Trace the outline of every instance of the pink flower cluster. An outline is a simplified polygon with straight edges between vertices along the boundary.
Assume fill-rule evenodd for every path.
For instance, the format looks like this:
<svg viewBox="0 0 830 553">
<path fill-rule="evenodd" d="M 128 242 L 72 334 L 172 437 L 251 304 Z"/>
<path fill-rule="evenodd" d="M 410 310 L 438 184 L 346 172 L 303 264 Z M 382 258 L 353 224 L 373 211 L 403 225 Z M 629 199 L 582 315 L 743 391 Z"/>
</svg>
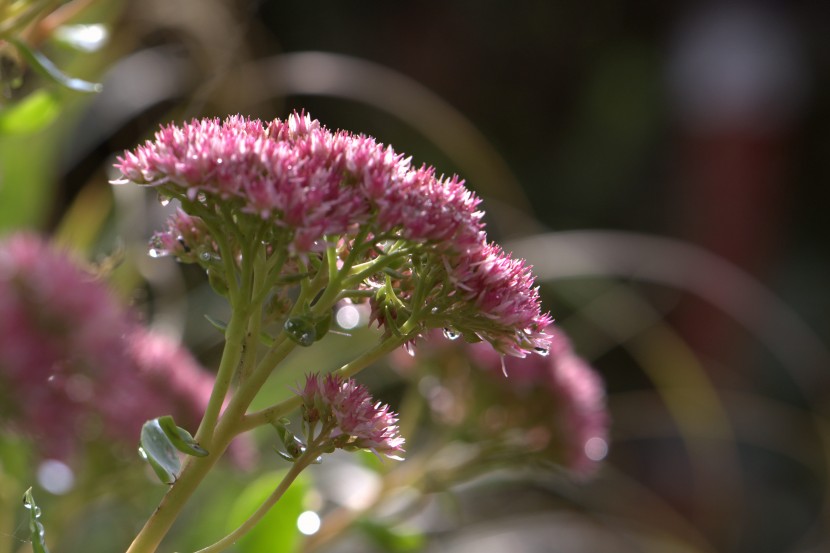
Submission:
<svg viewBox="0 0 830 553">
<path fill-rule="evenodd" d="M 396 460 L 402 459 L 404 440 L 399 434 L 396 414 L 389 410 L 388 406 L 374 401 L 366 388 L 352 379 L 345 379 L 335 374 L 320 375 L 312 374 L 307 377 L 305 385 L 300 392 L 303 402 L 304 419 L 313 426 L 320 422 L 325 431 L 329 431 L 335 447 L 352 450 L 366 449 Z"/>
<path fill-rule="evenodd" d="M 210 233 L 203 220 L 197 217 L 189 215 L 179 208 L 174 215 L 169 218 L 167 231 L 155 233 L 151 240 L 150 256 L 157 257 L 172 255 L 181 261 L 187 263 L 197 263 L 204 260 L 201 256 L 219 256 L 218 249 L 210 237 Z"/>
<path fill-rule="evenodd" d="M 203 370 L 189 353 L 167 339 L 149 332 L 134 322 L 102 283 L 78 267 L 66 253 L 57 250 L 41 239 L 28 235 L 16 235 L 0 241 L 0 425 L 30 437 L 45 456 L 67 458 L 83 443 L 102 438 L 134 446 L 138 441 L 141 425 L 150 418 L 172 413 L 180 425 L 194 429 L 207 402 L 214 378 Z"/>
<path fill-rule="evenodd" d="M 457 178 L 437 179 L 432 168 L 411 169 L 410 160 L 369 138 L 342 131 L 333 133 L 308 116 L 294 113 L 285 121 L 277 119 L 267 124 L 235 115 L 221 122 L 217 119 L 195 120 L 180 126 L 170 125 L 157 132 L 154 139 L 118 158 L 116 166 L 124 175 L 123 181 L 162 187 L 173 195 L 181 195 L 190 200 L 221 201 L 237 205 L 241 212 L 255 215 L 293 232 L 293 250 L 300 252 L 319 249 L 324 235 L 343 235 L 374 218 L 378 234 L 400 229 L 402 238 L 435 242 L 448 246 L 477 242 L 482 226 L 480 212 L 474 211 L 479 201 Z"/>
<path fill-rule="evenodd" d="M 156 254 L 172 254 L 185 261 L 198 261 L 193 254 L 211 244 L 208 230 L 189 207 L 200 207 L 200 213 L 220 214 L 237 226 L 241 220 L 269 222 L 271 230 L 262 240 L 276 243 L 286 238 L 289 251 L 303 256 L 324 249 L 332 236 L 336 244 L 357 248 L 364 245 L 351 243 L 362 231 L 369 243 L 361 263 L 378 255 L 384 243 L 408 242 L 411 256 L 428 257 L 428 270 L 420 272 L 411 267 L 394 267 L 403 278 L 395 292 L 397 300 L 413 303 L 399 314 L 398 305 L 381 305 L 375 297 L 375 319 L 380 324 L 395 324 L 399 315 L 407 317 L 421 308 L 410 294 L 425 271 L 433 277 L 432 318 L 423 327 L 452 325 L 466 336 L 490 341 L 500 352 L 521 357 L 538 349 L 546 350 L 548 338 L 544 331 L 552 319 L 540 311 L 539 297 L 529 267 L 488 242 L 477 198 L 458 177 L 436 177 L 433 167 L 413 168 L 409 159 L 369 137 L 342 131 L 332 132 L 307 115 L 294 113 L 285 120 L 276 119 L 268 124 L 234 115 L 223 121 L 207 119 L 162 128 L 152 141 L 122 155 L 116 165 L 126 181 L 157 187 L 162 194 L 182 199 L 185 212 L 179 211 L 171 221 L 168 230 L 155 236 L 152 245 Z"/>
<path fill-rule="evenodd" d="M 469 313 L 467 317 L 477 336 L 488 341 L 501 353 L 516 357 L 524 357 L 528 351 L 547 354 L 551 337 L 543 332 L 553 321 L 549 315 L 540 313 L 540 299 L 531 269 L 523 260 L 512 258 L 504 253 L 498 245 L 490 243 L 470 255 L 459 258 L 449 273 L 449 280 L 455 284 L 462 306 L 468 306 Z"/>
</svg>

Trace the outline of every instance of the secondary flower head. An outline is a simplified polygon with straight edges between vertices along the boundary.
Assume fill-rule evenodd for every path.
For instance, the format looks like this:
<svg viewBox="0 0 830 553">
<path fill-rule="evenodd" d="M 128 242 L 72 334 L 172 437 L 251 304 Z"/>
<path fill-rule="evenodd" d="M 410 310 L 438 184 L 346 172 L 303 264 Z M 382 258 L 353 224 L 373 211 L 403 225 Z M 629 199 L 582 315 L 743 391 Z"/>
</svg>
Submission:
<svg viewBox="0 0 830 553">
<path fill-rule="evenodd" d="M 602 379 L 596 371 L 572 349 L 569 341 L 562 331 L 557 329 L 549 356 L 534 356 L 523 359 L 510 358 L 503 360 L 504 368 L 491 350 L 473 345 L 471 354 L 497 385 L 511 388 L 507 395 L 524 418 L 523 423 L 534 446 L 559 458 L 559 462 L 577 477 L 586 478 L 595 473 L 607 453 L 609 418 Z M 508 374 L 506 380 L 502 372 L 503 368 Z"/>
<path fill-rule="evenodd" d="M 141 425 L 149 418 L 171 413 L 186 426 L 194 426 L 207 402 L 213 380 L 187 352 L 168 340 L 147 331 L 133 321 L 103 283 L 77 266 L 68 254 L 31 235 L 16 235 L 0 241 L 0 424 L 33 439 L 43 455 L 66 458 L 83 443 L 101 437 L 132 446 L 137 442 Z"/>
<path fill-rule="evenodd" d="M 572 348 L 564 332 L 556 327 L 548 355 L 538 355 L 521 358 L 501 356 L 491 348 L 481 344 L 460 344 L 435 337 L 424 348 L 424 355 L 414 358 L 398 354 L 392 359 L 403 374 L 424 377 L 419 383 L 435 422 L 443 428 L 452 428 L 459 439 L 480 443 L 499 444 L 493 450 L 496 456 L 485 461 L 514 463 L 522 460 L 552 462 L 564 467 L 576 478 L 588 478 L 596 472 L 607 452 L 609 419 L 601 377 Z"/>
<path fill-rule="evenodd" d="M 386 405 L 374 401 L 366 388 L 352 379 L 345 379 L 335 374 L 320 375 L 312 374 L 307 377 L 305 385 L 300 392 L 303 403 L 303 419 L 314 428 L 319 424 L 322 428 L 321 433 L 326 433 L 335 447 L 351 450 L 366 449 L 396 460 L 402 459 L 404 440 L 400 435 L 397 425 L 397 415 Z"/>
<path fill-rule="evenodd" d="M 206 119 L 162 128 L 151 141 L 123 154 L 116 165 L 125 177 L 116 183 L 132 182 L 156 188 L 162 197 L 178 199 L 182 208 L 172 218 L 166 231 L 154 235 L 152 253 L 201 264 L 222 288 L 250 280 L 241 276 L 255 257 L 268 260 L 259 269 L 271 272 L 259 280 L 277 288 L 296 284 L 299 278 L 336 277 L 331 265 L 335 259 L 340 298 L 371 298 L 375 320 L 388 333 L 412 339 L 434 327 L 452 327 L 470 341 L 487 340 L 503 353 L 519 356 L 547 348 L 549 317 L 540 311 L 539 297 L 529 268 L 486 240 L 479 198 L 457 177 L 438 176 L 432 166 L 413 167 L 410 159 L 372 138 L 343 131 L 332 132 L 306 114 L 293 113 L 285 120 L 276 119 L 268 123 L 236 116 L 224 120 Z M 336 301 L 332 293 L 330 305 L 316 307 L 319 315 Z"/>
</svg>

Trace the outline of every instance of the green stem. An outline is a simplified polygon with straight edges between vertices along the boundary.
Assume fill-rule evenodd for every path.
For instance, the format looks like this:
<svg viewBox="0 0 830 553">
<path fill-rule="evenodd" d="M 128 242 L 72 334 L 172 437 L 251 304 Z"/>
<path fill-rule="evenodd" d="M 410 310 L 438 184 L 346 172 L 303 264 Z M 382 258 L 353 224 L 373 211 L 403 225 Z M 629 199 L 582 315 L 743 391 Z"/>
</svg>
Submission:
<svg viewBox="0 0 830 553">
<path fill-rule="evenodd" d="M 350 269 L 348 277 L 344 280 L 349 287 L 364 281 L 368 277 L 379 272 L 385 268 L 392 265 L 397 261 L 406 256 L 409 252 L 401 251 L 390 254 L 386 254 L 374 260 L 355 265 Z"/>
<path fill-rule="evenodd" d="M 278 253 L 271 256 L 267 261 L 265 267 L 266 278 L 262 287 L 251 301 L 255 304 L 262 304 L 265 300 L 269 292 L 273 289 L 281 274 L 281 270 L 287 257 L 287 253 L 283 247 Z"/>
<path fill-rule="evenodd" d="M 246 355 L 246 361 L 250 361 L 251 354 L 255 353 L 255 348 L 259 330 L 256 322 L 250 319 L 260 319 L 260 310 L 250 303 L 257 278 L 262 278 L 256 270 L 255 252 L 249 252 L 248 256 L 243 256 L 242 271 L 240 276 L 239 289 L 230 297 L 236 300 L 231 302 L 232 312 L 231 319 L 226 330 L 225 346 L 210 399 L 195 439 L 204 446 L 210 442 L 226 397 L 242 356 Z M 251 325 L 255 332 L 254 340 L 248 340 L 245 335 Z M 229 253 L 223 251 L 223 257 Z M 229 279 L 233 275 L 227 274 Z"/>
<path fill-rule="evenodd" d="M 243 523 L 231 533 L 213 544 L 197 551 L 196 553 L 219 553 L 235 543 L 252 529 L 280 499 L 299 474 L 313 462 L 322 451 L 318 449 L 309 448 L 305 453 L 296 460 L 278 486 L 259 508 Z"/>
<path fill-rule="evenodd" d="M 195 436 L 196 441 L 206 447 L 212 440 L 213 433 L 234 374 L 241 358 L 247 323 L 242 309 L 233 311 L 230 321 L 226 330 L 226 341 L 213 389 L 202 420 Z"/>
<path fill-rule="evenodd" d="M 240 284 L 237 280 L 237 267 L 235 259 L 235 253 L 228 239 L 228 232 L 234 235 L 239 235 L 238 230 L 235 225 L 228 224 L 225 220 L 217 219 L 217 214 L 198 202 L 188 200 L 184 195 L 176 194 L 183 206 L 187 206 L 187 211 L 192 212 L 201 218 L 218 246 L 228 285 L 229 300 L 232 306 L 239 304 Z M 227 232 L 224 227 L 229 228 Z"/>
</svg>

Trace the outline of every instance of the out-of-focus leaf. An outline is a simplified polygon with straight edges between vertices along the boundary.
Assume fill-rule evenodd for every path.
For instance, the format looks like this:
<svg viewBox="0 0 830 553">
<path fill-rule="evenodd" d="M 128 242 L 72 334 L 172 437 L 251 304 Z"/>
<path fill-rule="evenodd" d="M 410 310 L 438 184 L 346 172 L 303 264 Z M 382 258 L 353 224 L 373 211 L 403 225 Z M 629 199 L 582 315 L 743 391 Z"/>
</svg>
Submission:
<svg viewBox="0 0 830 553">
<path fill-rule="evenodd" d="M 40 131 L 24 135 L 0 135 L 0 214 L 0 232 L 11 229 L 36 228 L 43 222 L 53 205 L 52 190 L 54 181 L 51 180 L 55 157 L 53 148 L 56 138 L 48 132 L 54 126 L 50 126 Z"/>
<path fill-rule="evenodd" d="M 60 102 L 54 94 L 44 90 L 38 90 L 20 101 L 0 111 L 0 134 L 25 134 L 34 132 L 44 128 L 52 122 L 59 115 L 61 110 Z"/>
<path fill-rule="evenodd" d="M 3 476 L 19 480 L 23 480 L 28 479 L 32 465 L 32 458 L 31 443 L 19 437 L 10 434 L 0 435 L 0 466 L 2 469 L 0 476 Z"/>
<path fill-rule="evenodd" d="M 77 78 L 70 77 L 66 75 L 55 66 L 46 56 L 39 52 L 30 48 L 24 43 L 16 39 L 11 38 L 7 40 L 12 43 L 17 48 L 21 55 L 32 68 L 54 82 L 66 88 L 80 92 L 91 93 L 96 93 L 102 91 L 102 85 L 99 83 L 94 83 Z"/>
<path fill-rule="evenodd" d="M 424 545 L 425 539 L 423 534 L 407 529 L 391 528 L 373 521 L 367 519 L 359 520 L 358 526 L 364 533 L 367 537 L 377 544 L 380 550 L 396 553 L 406 553 L 421 550 Z"/>
<path fill-rule="evenodd" d="M 276 504 L 249 533 L 239 540 L 236 546 L 237 553 L 259 553 L 265 551 L 278 551 L 282 553 L 290 553 L 296 550 L 299 542 L 299 532 L 297 528 L 297 519 L 303 511 L 303 500 L 308 489 L 307 480 L 300 475 Z M 285 473 L 266 474 L 253 482 L 244 490 L 230 510 L 227 531 L 232 531 L 248 519 L 278 486 Z"/>
<path fill-rule="evenodd" d="M 32 549 L 34 553 L 49 553 L 48 549 L 45 543 L 45 531 L 43 526 L 39 519 L 41 515 L 41 510 L 35 503 L 32 493 L 31 487 L 25 492 L 23 500 L 24 507 L 29 510 L 29 525 L 31 536 Z"/>
<path fill-rule="evenodd" d="M 112 209 L 112 195 L 111 190 L 108 186 L 104 186 L 99 182 L 91 181 L 82 188 L 64 214 L 54 236 L 57 241 L 70 247 L 73 251 L 90 252 L 100 234 Z"/>
<path fill-rule="evenodd" d="M 141 431 L 139 453 L 151 466 L 156 474 L 163 483 L 168 484 L 174 483 L 181 468 L 181 464 L 174 446 L 157 419 L 153 419 L 144 424 Z"/>
</svg>

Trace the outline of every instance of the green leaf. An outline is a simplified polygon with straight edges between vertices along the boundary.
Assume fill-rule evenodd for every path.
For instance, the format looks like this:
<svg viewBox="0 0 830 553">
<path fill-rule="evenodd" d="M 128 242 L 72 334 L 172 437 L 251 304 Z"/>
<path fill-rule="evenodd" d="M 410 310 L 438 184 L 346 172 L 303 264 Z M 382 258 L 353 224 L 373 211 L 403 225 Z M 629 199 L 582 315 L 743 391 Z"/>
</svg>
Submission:
<svg viewBox="0 0 830 553">
<path fill-rule="evenodd" d="M 179 451 L 188 455 L 200 457 L 206 457 L 209 453 L 197 443 L 191 434 L 185 429 L 177 426 L 172 417 L 168 415 L 156 419 L 173 446 Z"/>
<path fill-rule="evenodd" d="M 0 111 L 0 134 L 28 134 L 44 128 L 50 124 L 61 113 L 61 107 L 56 95 L 45 90 L 39 90 L 30 94 L 25 98 L 14 104 Z"/>
<path fill-rule="evenodd" d="M 20 40 L 13 38 L 6 39 L 15 46 L 21 55 L 32 68 L 48 79 L 66 88 L 80 92 L 89 93 L 99 93 L 102 89 L 101 83 L 94 83 L 80 79 L 67 76 L 62 72 L 44 55 L 40 52 L 32 49 Z"/>
<path fill-rule="evenodd" d="M 204 317 L 210 324 L 219 330 L 224 334 L 227 328 L 227 323 L 217 319 L 205 313 Z"/>
<path fill-rule="evenodd" d="M 250 532 L 240 539 L 236 546 L 237 553 L 260 553 L 266 551 L 277 551 L 281 553 L 290 553 L 297 550 L 299 543 L 299 532 L 297 528 L 297 519 L 303 511 L 303 501 L 309 487 L 307 479 L 301 474 L 288 489 L 278 502 Z M 248 485 L 231 508 L 228 520 L 228 532 L 233 531 L 253 514 L 275 489 L 286 473 L 280 472 L 265 475 Z"/>
<path fill-rule="evenodd" d="M 181 464 L 175 448 L 167 434 L 159 423 L 158 419 L 153 419 L 144 424 L 141 431 L 139 453 L 151 466 L 156 474 L 163 483 L 168 484 L 174 483 L 181 468 Z"/>
<path fill-rule="evenodd" d="M 49 553 L 48 549 L 45 543 L 45 531 L 42 523 L 38 520 L 41 515 L 41 510 L 35 503 L 32 493 L 31 486 L 24 494 L 23 502 L 24 506 L 28 509 L 30 514 L 29 523 L 33 553 Z"/>
</svg>

